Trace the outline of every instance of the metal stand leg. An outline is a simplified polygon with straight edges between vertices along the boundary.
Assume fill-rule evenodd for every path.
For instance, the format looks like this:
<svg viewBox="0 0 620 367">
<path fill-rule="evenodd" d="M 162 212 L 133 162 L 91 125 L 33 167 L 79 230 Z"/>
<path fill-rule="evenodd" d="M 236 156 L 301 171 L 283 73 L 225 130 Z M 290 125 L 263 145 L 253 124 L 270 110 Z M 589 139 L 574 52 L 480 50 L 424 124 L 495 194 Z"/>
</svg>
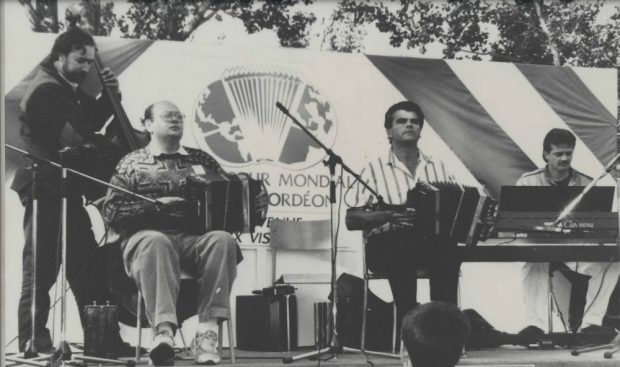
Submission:
<svg viewBox="0 0 620 367">
<path fill-rule="evenodd" d="M 63 361 L 67 361 L 71 359 L 71 350 L 66 338 L 66 310 L 67 304 L 66 300 L 67 292 L 67 233 L 68 225 L 67 221 L 68 207 L 67 171 L 67 168 L 63 167 L 61 170 L 61 221 L 61 281 L 61 314 L 60 337 L 59 345 L 53 356 L 53 365 L 64 365 Z"/>
<path fill-rule="evenodd" d="M 38 356 L 36 344 L 36 318 L 37 272 L 37 256 L 38 234 L 38 199 L 37 184 L 38 164 L 33 162 L 32 167 L 32 185 L 31 189 L 32 201 L 32 229 L 31 227 L 32 233 L 32 279 L 31 318 L 31 336 L 26 348 L 24 352 L 24 358 L 33 358 Z"/>
<path fill-rule="evenodd" d="M 138 342 L 135 349 L 135 360 L 137 363 L 140 361 L 141 355 L 140 351 L 141 347 L 142 335 L 142 294 L 140 290 L 138 289 L 137 311 L 137 315 L 136 326 L 138 334 Z"/>
<path fill-rule="evenodd" d="M 190 347 L 189 349 L 185 340 L 184 335 L 182 331 L 182 329 L 179 325 L 178 331 L 181 338 L 182 343 L 184 347 L 185 352 L 187 356 L 191 356 L 190 349 Z"/>
<path fill-rule="evenodd" d="M 228 332 L 229 347 L 231 364 L 236 364 L 235 346 L 233 338 L 233 330 L 232 315 L 228 320 L 226 320 L 227 324 Z"/>
<path fill-rule="evenodd" d="M 548 287 L 549 291 L 548 296 L 548 332 L 551 333 L 553 332 L 553 312 L 555 304 L 555 299 L 553 291 L 552 279 L 552 275 L 551 272 L 548 276 Z"/>
</svg>

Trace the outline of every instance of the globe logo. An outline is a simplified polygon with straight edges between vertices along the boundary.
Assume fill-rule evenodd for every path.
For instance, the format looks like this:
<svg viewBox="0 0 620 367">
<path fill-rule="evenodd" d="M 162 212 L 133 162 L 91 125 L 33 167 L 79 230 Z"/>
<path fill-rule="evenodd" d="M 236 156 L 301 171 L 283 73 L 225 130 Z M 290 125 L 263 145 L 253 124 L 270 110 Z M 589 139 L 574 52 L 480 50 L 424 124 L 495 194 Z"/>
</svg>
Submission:
<svg viewBox="0 0 620 367">
<path fill-rule="evenodd" d="M 314 165 L 325 157 L 325 152 L 292 121 L 276 107 L 276 102 L 281 102 L 298 121 L 326 146 L 332 147 L 336 139 L 335 115 L 329 103 L 319 90 L 307 83 L 301 74 L 294 71 L 272 66 L 245 66 L 230 68 L 224 71 L 221 80 L 210 83 L 199 95 L 195 106 L 192 127 L 194 136 L 199 147 L 219 159 L 220 164 L 231 167 L 241 167 L 258 163 L 265 163 L 292 169 L 303 169 Z"/>
</svg>

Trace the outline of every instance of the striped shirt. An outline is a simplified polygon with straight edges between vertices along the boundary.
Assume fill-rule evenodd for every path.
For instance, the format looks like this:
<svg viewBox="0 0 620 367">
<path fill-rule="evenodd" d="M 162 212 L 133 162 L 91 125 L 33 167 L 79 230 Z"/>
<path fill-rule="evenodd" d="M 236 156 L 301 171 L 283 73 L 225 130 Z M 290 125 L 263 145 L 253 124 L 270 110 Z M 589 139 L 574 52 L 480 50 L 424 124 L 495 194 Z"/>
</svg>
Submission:
<svg viewBox="0 0 620 367">
<path fill-rule="evenodd" d="M 386 204 L 401 205 L 406 203 L 408 191 L 414 188 L 419 181 L 428 182 L 456 182 L 455 177 L 441 161 L 434 160 L 429 156 L 421 152 L 418 159 L 418 163 L 415 174 L 411 174 L 406 166 L 396 156 L 390 148 L 387 153 L 369 162 L 360 174 L 361 178 L 381 196 Z M 356 183 L 354 206 L 358 207 L 377 202 L 376 198 L 360 183 Z M 364 233 L 368 235 L 400 228 L 402 227 L 398 225 L 387 223 Z"/>
</svg>

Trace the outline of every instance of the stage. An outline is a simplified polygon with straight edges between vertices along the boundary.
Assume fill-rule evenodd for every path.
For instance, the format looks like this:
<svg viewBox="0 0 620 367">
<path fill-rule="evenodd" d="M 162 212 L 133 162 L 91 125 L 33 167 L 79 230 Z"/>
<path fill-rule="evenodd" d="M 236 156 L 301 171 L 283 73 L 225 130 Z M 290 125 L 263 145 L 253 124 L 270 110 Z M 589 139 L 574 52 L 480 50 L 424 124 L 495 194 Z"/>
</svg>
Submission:
<svg viewBox="0 0 620 367">
<path fill-rule="evenodd" d="M 603 355 L 604 351 L 597 351 L 576 356 L 572 356 L 569 349 L 539 350 L 527 349 L 520 347 L 501 347 L 488 349 L 468 351 L 460 361 L 459 366 L 482 366 L 523 367 L 533 366 L 540 367 L 573 366 L 585 367 L 618 366 L 620 362 L 620 354 L 616 353 L 611 359 L 605 359 Z M 315 366 L 319 365 L 326 366 L 402 366 L 400 359 L 396 359 L 367 355 L 360 353 L 346 352 L 335 359 L 325 360 L 328 356 L 323 356 L 321 361 L 305 359 L 293 362 L 290 366 Z M 312 350 L 308 348 L 301 348 L 293 352 L 261 352 L 237 350 L 237 356 L 236 365 L 259 366 L 284 366 L 281 358 L 298 355 Z M 194 366 L 194 360 L 184 352 L 178 352 L 175 366 Z M 224 358 L 219 366 L 231 366 L 227 350 L 224 350 Z M 149 357 L 144 357 L 138 365 L 146 365 Z M 6 366 L 17 366 L 7 361 Z"/>
</svg>

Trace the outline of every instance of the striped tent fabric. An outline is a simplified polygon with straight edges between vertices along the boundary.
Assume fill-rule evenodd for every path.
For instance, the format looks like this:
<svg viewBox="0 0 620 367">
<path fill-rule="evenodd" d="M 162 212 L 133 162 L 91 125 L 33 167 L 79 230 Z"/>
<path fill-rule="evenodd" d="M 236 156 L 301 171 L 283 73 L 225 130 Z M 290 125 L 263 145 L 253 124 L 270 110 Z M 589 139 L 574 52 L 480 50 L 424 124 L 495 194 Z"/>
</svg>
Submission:
<svg viewBox="0 0 620 367">
<path fill-rule="evenodd" d="M 571 68 L 501 63 L 482 63 L 369 56 L 370 60 L 396 87 L 407 98 L 423 105 L 427 121 L 473 173 L 476 178 L 497 195 L 501 186 L 516 182 L 521 174 L 542 166 L 542 136 L 549 130 L 556 127 L 572 130 L 584 146 L 581 159 L 593 169 L 587 170 L 593 175 L 602 169 L 601 163 L 607 163 L 616 153 L 616 118 L 590 90 Z M 615 88 L 611 79 L 609 88 Z"/>
</svg>

